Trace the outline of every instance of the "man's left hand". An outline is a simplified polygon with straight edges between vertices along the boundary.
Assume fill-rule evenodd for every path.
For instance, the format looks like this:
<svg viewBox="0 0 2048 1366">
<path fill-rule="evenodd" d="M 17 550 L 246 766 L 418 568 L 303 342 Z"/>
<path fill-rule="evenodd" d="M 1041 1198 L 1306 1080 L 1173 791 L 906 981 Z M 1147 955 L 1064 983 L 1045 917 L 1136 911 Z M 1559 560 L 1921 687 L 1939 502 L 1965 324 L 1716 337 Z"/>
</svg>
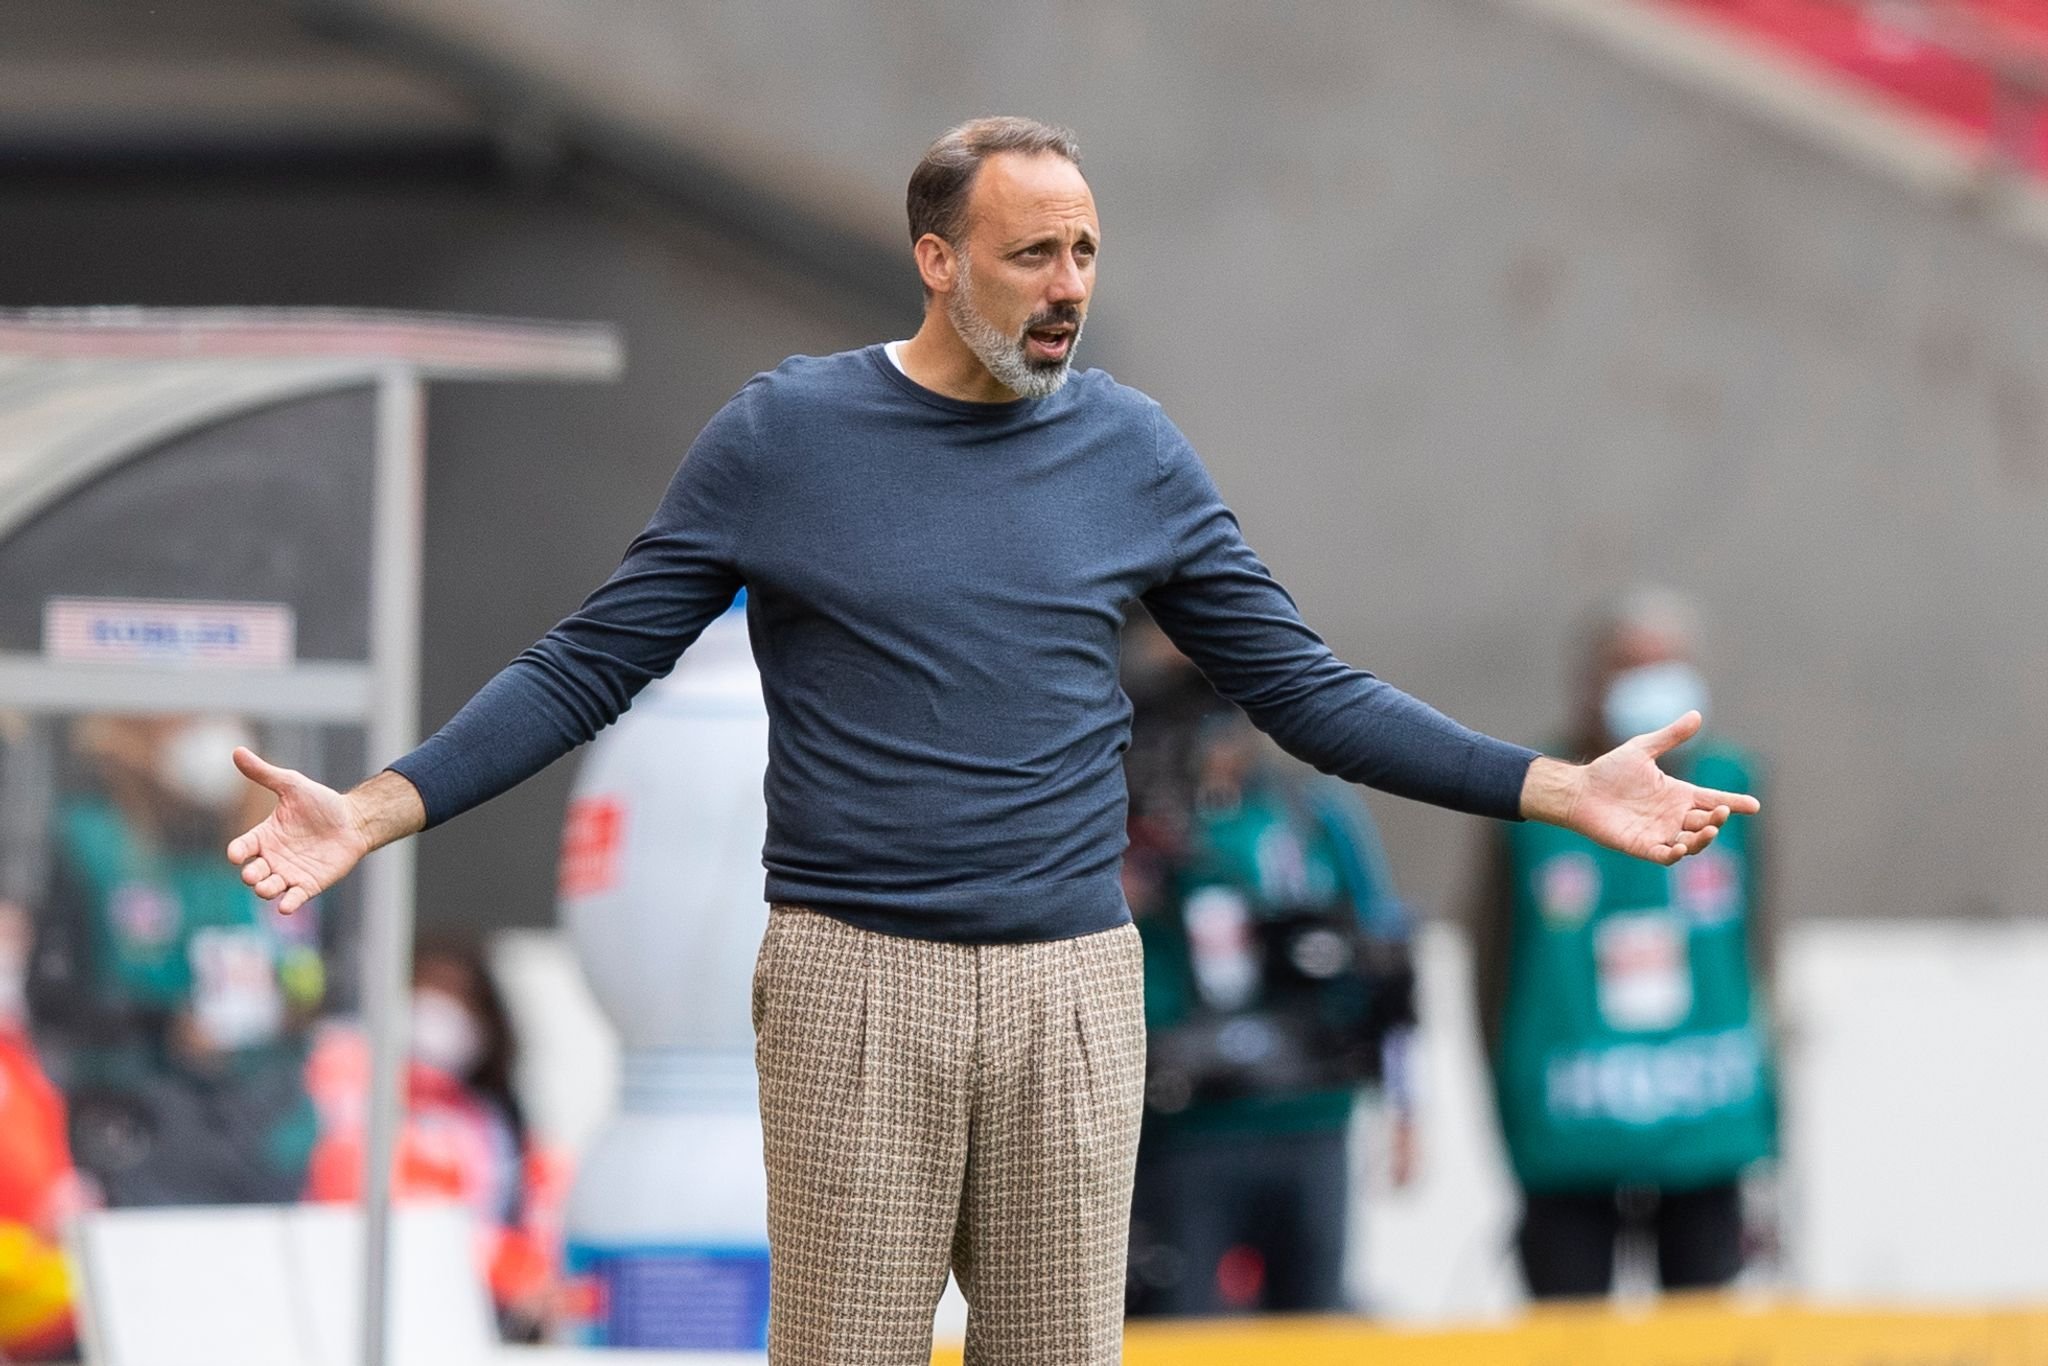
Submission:
<svg viewBox="0 0 2048 1366">
<path fill-rule="evenodd" d="M 1631 739 L 1582 766 L 1540 757 L 1531 764 L 1521 796 L 1522 815 L 1570 829 L 1606 846 L 1666 866 L 1707 847 L 1731 814 L 1755 814 L 1761 807 L 1755 796 L 1700 787 L 1666 774 L 1656 759 L 1693 737 L 1703 724 L 1701 715 L 1693 710 L 1659 730 Z"/>
</svg>

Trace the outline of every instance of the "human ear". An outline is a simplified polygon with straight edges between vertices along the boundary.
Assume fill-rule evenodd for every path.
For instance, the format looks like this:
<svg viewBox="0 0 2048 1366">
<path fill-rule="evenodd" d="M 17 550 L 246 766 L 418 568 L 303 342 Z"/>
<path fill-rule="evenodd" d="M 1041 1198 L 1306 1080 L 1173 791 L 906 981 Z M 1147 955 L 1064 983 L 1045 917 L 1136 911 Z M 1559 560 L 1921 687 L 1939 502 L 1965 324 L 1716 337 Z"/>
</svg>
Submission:
<svg viewBox="0 0 2048 1366">
<path fill-rule="evenodd" d="M 935 233 L 926 233 L 914 245 L 914 255 L 920 276 L 926 289 L 936 294 L 950 293 L 956 282 L 958 256 L 953 246 Z"/>
</svg>

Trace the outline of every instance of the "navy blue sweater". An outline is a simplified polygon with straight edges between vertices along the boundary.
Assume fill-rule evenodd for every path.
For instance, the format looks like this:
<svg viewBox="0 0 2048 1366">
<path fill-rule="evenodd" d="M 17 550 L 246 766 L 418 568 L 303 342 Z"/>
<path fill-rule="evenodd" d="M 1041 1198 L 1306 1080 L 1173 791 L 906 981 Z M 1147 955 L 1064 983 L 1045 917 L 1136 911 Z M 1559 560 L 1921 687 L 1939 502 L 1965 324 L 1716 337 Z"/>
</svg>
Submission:
<svg viewBox="0 0 2048 1366">
<path fill-rule="evenodd" d="M 1151 399 L 1097 371 L 1079 372 L 1054 396 L 995 404 L 958 402 L 915 385 L 876 346 L 822 358 L 799 357 L 751 380 L 704 428 L 621 567 L 578 610 L 496 676 L 437 734 L 391 766 L 418 787 L 433 825 L 515 785 L 610 724 L 746 586 L 749 624 L 771 721 L 765 895 L 895 935 L 977 942 L 1049 940 L 1110 928 L 1129 919 L 1119 886 L 1126 806 L 1122 764 L 1131 709 L 1118 684 L 1119 632 L 1130 602 L 1141 598 L 1170 638 L 1287 750 L 1329 773 L 1405 796 L 1484 815 L 1513 818 L 1531 751 L 1481 736 L 1333 655 L 1249 548 L 1189 444 Z"/>
</svg>

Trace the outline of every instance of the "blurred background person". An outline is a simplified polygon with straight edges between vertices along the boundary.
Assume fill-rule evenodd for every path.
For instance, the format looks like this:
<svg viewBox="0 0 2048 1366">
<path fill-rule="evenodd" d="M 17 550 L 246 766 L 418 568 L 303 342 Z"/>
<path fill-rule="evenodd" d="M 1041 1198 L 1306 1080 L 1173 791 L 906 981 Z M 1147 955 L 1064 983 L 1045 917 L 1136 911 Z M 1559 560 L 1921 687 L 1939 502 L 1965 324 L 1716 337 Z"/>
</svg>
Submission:
<svg viewBox="0 0 2048 1366">
<path fill-rule="evenodd" d="M 416 951 L 413 969 L 405 1121 L 397 1149 L 394 1191 L 398 1200 L 459 1202 L 474 1215 L 481 1243 L 480 1257 L 503 1333 L 512 1340 L 537 1341 L 548 1325 L 558 1269 L 563 1183 L 558 1163 L 533 1141 L 514 1084 L 519 1048 L 506 1003 L 479 948 L 469 939 L 424 942 Z M 364 1169 L 369 1062 L 366 1042 L 357 1027 L 338 1024 L 323 1029 L 308 1072 L 321 1117 L 321 1135 L 310 1163 L 306 1194 L 313 1200 L 345 1202 L 360 1199 Z"/>
<path fill-rule="evenodd" d="M 238 781 L 228 756 L 255 737 L 232 717 L 103 715 L 75 723 L 70 732 L 71 773 L 53 815 L 50 883 L 39 915 L 28 980 L 34 1036 L 68 1101 L 73 1153 L 113 1206 L 260 1203 L 293 1200 L 301 1189 L 316 1126 L 302 1078 L 309 1027 L 327 989 L 318 938 L 319 915 L 279 917 L 220 862 L 224 841 L 266 812 L 269 800 Z"/>
<path fill-rule="evenodd" d="M 62 1097 L 44 1073 L 28 1035 L 26 1008 L 26 983 L 31 927 L 25 908 L 0 899 L 0 1360 L 45 1360 L 67 1355 L 74 1344 L 69 1282 L 60 1245 L 63 1220 L 89 1202 L 71 1161 Z"/>
<path fill-rule="evenodd" d="M 1775 1151 L 1774 1069 L 1766 1033 L 1766 971 L 1759 822 L 1732 822 L 1705 854 L 1670 868 L 1622 859 L 1579 837 L 1530 824 L 1498 826 L 1474 919 L 1478 1000 L 1507 1151 L 1525 1202 L 1516 1247 L 1529 1292 L 1538 1299 L 1606 1295 L 1614 1285 L 1617 1247 L 1651 1248 L 1658 1282 L 1672 1290 L 1722 1287 L 1742 1270 L 1745 1238 L 1739 1178 Z M 1567 752 L 1588 755 L 1696 709 L 1713 722 L 1706 685 L 1694 662 L 1699 628 L 1691 604 L 1668 590 L 1641 587 L 1598 612 L 1584 640 Z M 1689 781 L 1757 792 L 1755 761 L 1709 729 L 1663 758 L 1663 768 Z"/>
<path fill-rule="evenodd" d="M 1413 1149 L 1406 1060 L 1413 1022 L 1407 912 L 1396 898 L 1367 809 L 1350 787 L 1289 762 L 1152 629 L 1140 625 L 1127 643 L 1133 699 L 1132 840 L 1125 881 L 1145 947 L 1148 1048 L 1147 1107 L 1134 1200 L 1131 1313 L 1169 1315 L 1342 1309 L 1350 1195 L 1347 1135 L 1359 1088 L 1384 1076 L 1394 1110 L 1395 1180 L 1405 1182 Z"/>
</svg>

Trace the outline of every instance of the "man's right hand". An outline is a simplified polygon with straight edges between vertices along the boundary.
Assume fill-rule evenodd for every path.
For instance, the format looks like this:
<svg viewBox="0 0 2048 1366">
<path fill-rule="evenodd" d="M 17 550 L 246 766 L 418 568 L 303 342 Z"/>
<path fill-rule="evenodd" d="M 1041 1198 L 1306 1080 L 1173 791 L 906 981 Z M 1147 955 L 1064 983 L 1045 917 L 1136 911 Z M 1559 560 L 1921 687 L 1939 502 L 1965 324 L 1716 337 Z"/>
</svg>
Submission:
<svg viewBox="0 0 2048 1366">
<path fill-rule="evenodd" d="M 240 866 L 242 879 L 262 898 L 275 901 L 279 911 L 289 914 L 342 879 L 368 852 L 425 827 L 425 809 L 411 782 L 387 770 L 344 795 L 295 771 L 271 765 L 246 748 L 236 748 L 233 758 L 239 771 L 277 796 L 277 808 L 263 821 L 228 844 L 227 858 Z"/>
</svg>

